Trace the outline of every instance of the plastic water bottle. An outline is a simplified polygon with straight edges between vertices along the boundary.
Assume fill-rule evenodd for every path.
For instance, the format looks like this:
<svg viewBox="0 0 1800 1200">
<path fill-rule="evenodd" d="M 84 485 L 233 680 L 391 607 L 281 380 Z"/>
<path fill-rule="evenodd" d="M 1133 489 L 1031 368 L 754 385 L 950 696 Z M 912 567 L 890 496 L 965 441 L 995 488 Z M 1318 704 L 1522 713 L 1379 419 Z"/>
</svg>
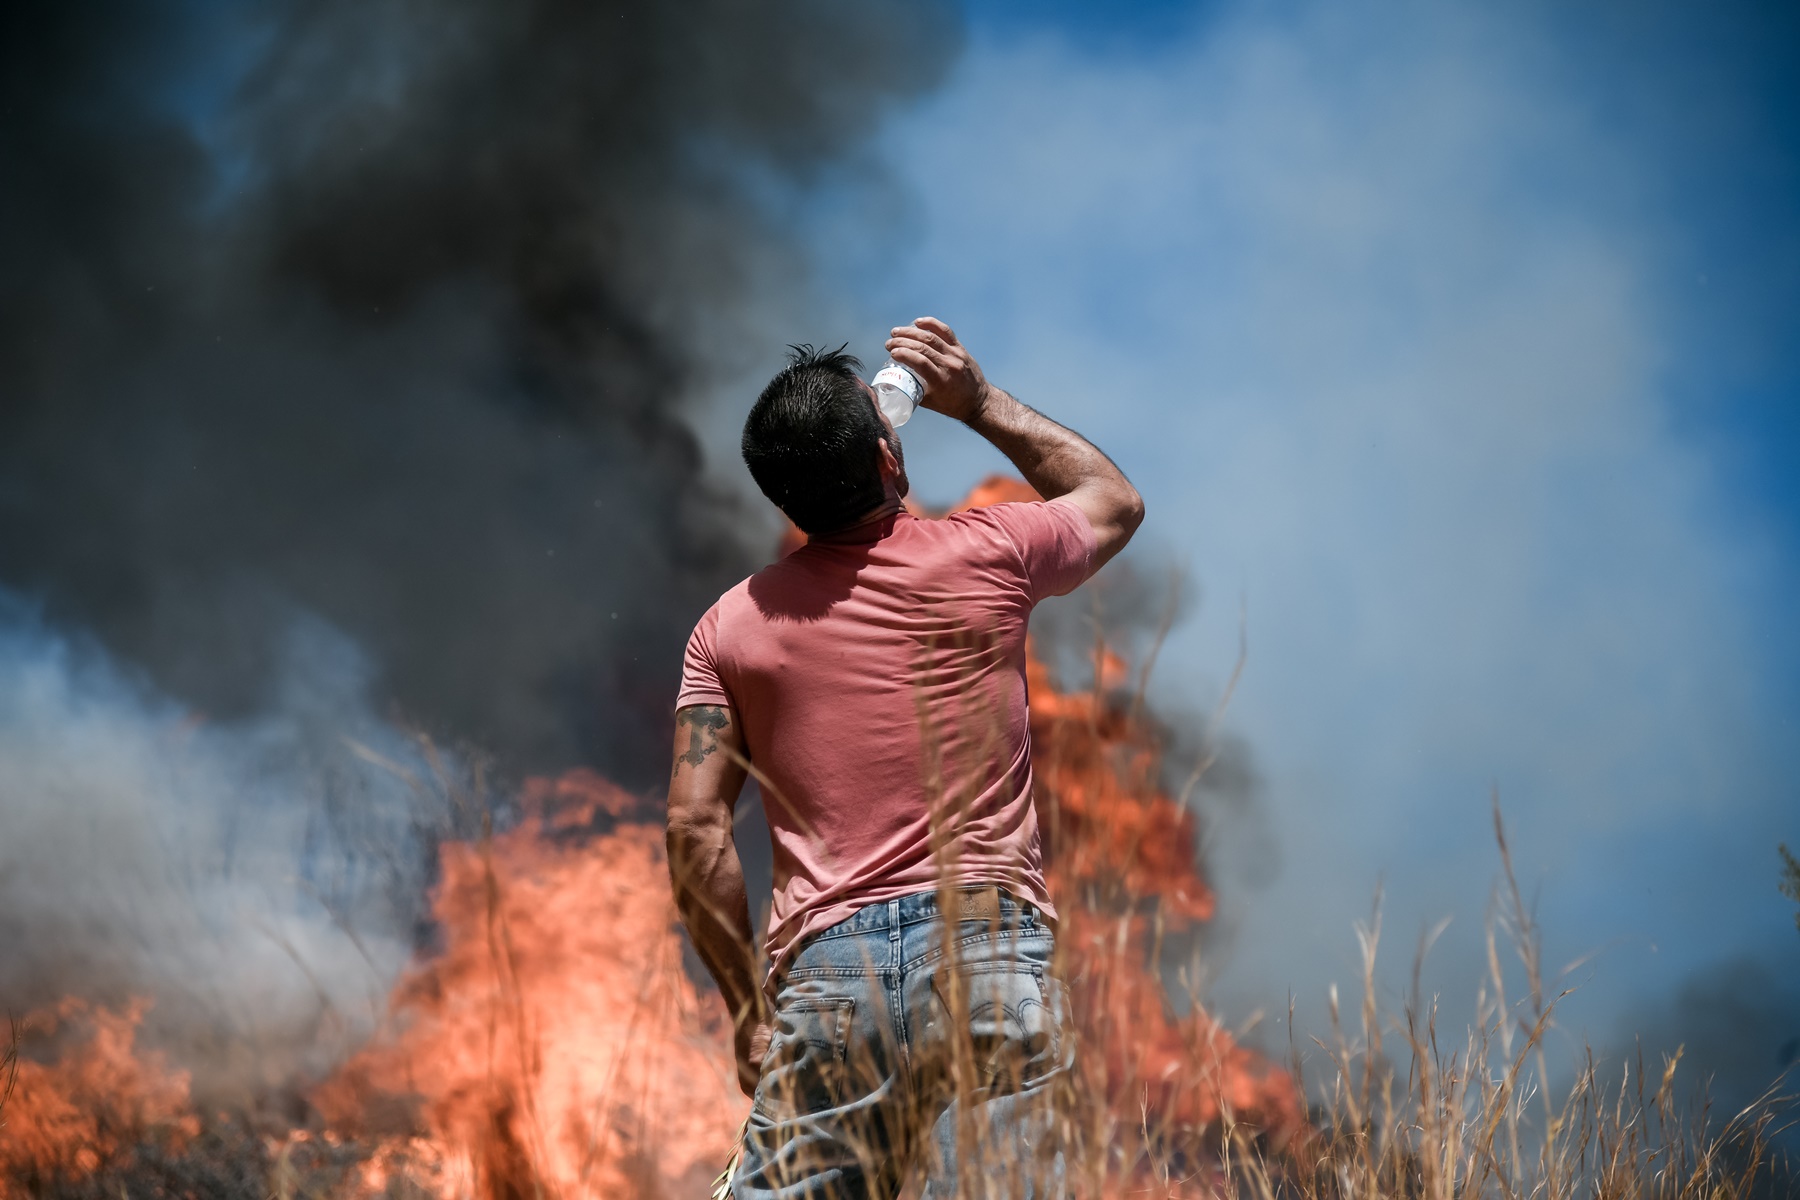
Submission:
<svg viewBox="0 0 1800 1200">
<path fill-rule="evenodd" d="M 890 359 L 876 373 L 871 382 L 879 408 L 896 429 L 908 422 L 921 400 L 924 390 L 922 382 L 910 369 Z"/>
</svg>

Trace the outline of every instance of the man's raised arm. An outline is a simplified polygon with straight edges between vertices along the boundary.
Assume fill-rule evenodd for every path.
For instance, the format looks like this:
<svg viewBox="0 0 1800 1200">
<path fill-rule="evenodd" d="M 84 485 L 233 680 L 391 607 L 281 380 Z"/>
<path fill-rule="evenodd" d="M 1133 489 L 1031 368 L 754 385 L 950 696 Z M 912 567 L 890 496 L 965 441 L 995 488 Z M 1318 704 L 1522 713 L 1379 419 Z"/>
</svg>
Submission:
<svg viewBox="0 0 1800 1200">
<path fill-rule="evenodd" d="M 923 406 L 965 422 L 1007 456 L 1032 487 L 1047 500 L 1067 497 L 1085 513 L 1096 535 L 1096 569 L 1124 547 L 1143 520 L 1144 508 L 1140 495 L 1108 457 L 1080 435 L 1046 417 L 986 381 L 976 362 L 946 323 L 922 316 L 913 325 L 894 329 L 886 346 L 893 359 L 915 372 L 925 385 Z"/>
<path fill-rule="evenodd" d="M 691 705 L 677 710 L 667 817 L 667 852 L 677 907 L 698 953 L 718 985 L 733 1019 L 739 1083 L 746 1095 L 753 1093 L 768 1035 L 761 994 L 754 975 L 753 943 L 743 872 L 733 837 L 733 811 L 747 774 L 741 732 L 730 707 L 716 705 Z"/>
</svg>

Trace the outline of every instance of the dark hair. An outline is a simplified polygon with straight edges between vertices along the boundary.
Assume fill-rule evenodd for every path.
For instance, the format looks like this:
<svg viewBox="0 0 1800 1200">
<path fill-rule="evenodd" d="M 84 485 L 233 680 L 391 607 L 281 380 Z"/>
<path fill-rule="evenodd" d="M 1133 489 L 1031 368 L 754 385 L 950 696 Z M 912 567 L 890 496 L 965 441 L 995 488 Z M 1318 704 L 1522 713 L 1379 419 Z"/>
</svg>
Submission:
<svg viewBox="0 0 1800 1200">
<path fill-rule="evenodd" d="M 815 535 L 846 527 L 858 517 L 881 504 L 885 495 L 878 467 L 878 443 L 889 436 L 866 392 L 859 385 L 860 360 L 846 352 L 847 344 L 835 350 L 817 350 L 809 345 L 790 346 L 790 363 L 775 375 L 753 404 L 744 427 L 741 444 L 743 458 L 760 489 L 804 532 Z"/>
</svg>

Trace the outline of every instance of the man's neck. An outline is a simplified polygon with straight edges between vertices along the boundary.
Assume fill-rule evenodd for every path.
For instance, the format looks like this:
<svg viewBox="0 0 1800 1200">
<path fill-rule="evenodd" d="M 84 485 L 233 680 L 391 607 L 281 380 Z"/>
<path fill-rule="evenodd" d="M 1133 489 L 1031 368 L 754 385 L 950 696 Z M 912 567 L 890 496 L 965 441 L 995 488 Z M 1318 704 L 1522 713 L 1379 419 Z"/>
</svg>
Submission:
<svg viewBox="0 0 1800 1200">
<path fill-rule="evenodd" d="M 870 510 L 863 516 L 844 526 L 829 532 L 808 536 L 808 542 L 825 543 L 847 540 L 857 540 L 856 534 L 870 526 L 893 516 L 903 510 L 903 505 L 896 500 L 891 503 L 886 503 Z"/>
<path fill-rule="evenodd" d="M 902 510 L 904 506 L 900 496 L 891 492 L 884 501 L 845 526 L 844 529 L 852 529 L 873 521 L 878 520 Z"/>
</svg>

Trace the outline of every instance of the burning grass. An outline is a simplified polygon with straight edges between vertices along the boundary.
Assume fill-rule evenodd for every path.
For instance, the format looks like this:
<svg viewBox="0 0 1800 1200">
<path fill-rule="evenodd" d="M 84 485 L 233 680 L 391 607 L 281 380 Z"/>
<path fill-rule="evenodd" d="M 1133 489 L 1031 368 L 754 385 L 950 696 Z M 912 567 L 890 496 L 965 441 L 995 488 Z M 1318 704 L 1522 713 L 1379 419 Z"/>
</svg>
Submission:
<svg viewBox="0 0 1800 1200">
<path fill-rule="evenodd" d="M 628 821 L 594 843 L 570 837 L 593 814 L 580 779 L 539 793 L 575 807 L 540 811 L 513 830 L 453 851 L 433 910 L 458 931 L 400 985 L 388 1030 L 311 1093 L 312 1111 L 285 1131 L 240 1115 L 195 1113 L 181 1072 L 134 1040 L 141 1006 L 112 1011 L 72 1001 L 25 1021 L 26 1049 L 0 1137 L 0 1197 L 378 1198 L 672 1197 L 702 1194 L 746 1106 L 729 1082 L 729 1034 L 718 1001 L 683 972 L 653 825 Z M 1104 951 L 1072 939 L 1065 970 L 1079 999 L 1080 1070 L 1058 1096 L 1072 1195 L 1099 1198 L 1232 1196 L 1318 1200 L 1540 1197 L 1547 1200 L 1734 1200 L 1787 1194 L 1768 1145 L 1781 1108 L 1774 1100 L 1717 1120 L 1690 1103 L 1677 1058 L 1631 1068 L 1613 1085 L 1590 1055 L 1557 1099 L 1543 1045 L 1556 1009 L 1536 966 L 1536 937 L 1508 873 L 1492 945 L 1494 971 L 1482 1021 L 1449 1043 L 1418 993 L 1400 1013 L 1382 1012 L 1374 983 L 1379 923 L 1358 929 L 1366 966 L 1358 1009 L 1286 1074 L 1246 1051 L 1200 1014 L 1180 1019 L 1103 982 L 1124 955 L 1139 953 L 1128 921 Z M 1528 979 L 1522 997 L 1504 993 L 1506 933 Z M 1319 1104 L 1299 1119 L 1292 1109 L 1302 1071 L 1314 1074 Z M 1015 1196 L 1016 1180 L 985 1175 L 973 1196 Z"/>
<path fill-rule="evenodd" d="M 733 1077 L 729 1023 L 717 998 L 685 972 L 673 918 L 660 824 L 622 819 L 602 836 L 589 836 L 597 819 L 631 817 L 642 804 L 591 773 L 579 772 L 527 789 L 524 821 L 506 833 L 445 847 L 432 914 L 447 936 L 443 951 L 411 969 L 393 995 L 390 1027 L 309 1096 L 328 1128 L 378 1145 L 366 1183 L 376 1192 L 403 1177 L 431 1194 L 595 1196 L 679 1194 L 716 1170 L 742 1112 Z"/>
<path fill-rule="evenodd" d="M 454 851 L 434 911 L 460 923 L 441 954 L 420 964 L 397 991 L 390 1029 L 312 1092 L 313 1109 L 295 1128 L 273 1133 L 250 1118 L 193 1112 L 182 1072 L 134 1040 L 141 1007 L 110 1011 L 72 1001 L 25 1021 L 26 1049 L 0 1137 L 0 1195 L 11 1197 L 568 1197 L 644 1198 L 703 1194 L 703 1179 L 723 1156 L 744 1106 L 728 1081 L 729 1037 L 718 1003 L 682 971 L 653 825 L 627 823 L 593 844 L 555 839 L 579 825 L 580 807 Z M 1128 922 L 1104 953 L 1074 940 L 1065 971 L 1091 1008 L 1079 1015 L 1081 1069 L 1058 1098 L 1073 1194 L 1088 1197 L 1488 1198 L 1726 1200 L 1783 1194 L 1768 1143 L 1779 1108 L 1772 1102 L 1716 1120 L 1686 1103 L 1677 1057 L 1609 1086 L 1591 1056 L 1576 1065 L 1574 1084 L 1553 1100 L 1543 1042 L 1556 1010 L 1535 973 L 1535 932 L 1516 906 L 1502 918 L 1530 979 L 1524 997 L 1507 998 L 1498 956 L 1484 1021 L 1446 1044 L 1435 1012 L 1416 997 L 1401 1013 L 1382 1013 L 1373 981 L 1379 926 L 1360 929 L 1366 968 L 1359 1012 L 1293 1068 L 1317 1075 L 1322 1100 L 1304 1120 L 1291 1117 L 1297 1085 L 1198 1015 L 1181 1020 L 1103 983 L 1119 954 L 1138 952 Z M 976 1195 L 1012 1196 L 1015 1181 L 990 1175 Z M 569 918 L 562 932 L 544 931 L 548 913 Z"/>
<path fill-rule="evenodd" d="M 110 1008 L 73 999 L 22 1021 L 19 1054 L 0 1063 L 0 1199 L 135 1197 L 475 1200 L 639 1200 L 704 1194 L 748 1106 L 733 1084 L 729 1022 L 717 997 L 684 961 L 655 808 L 585 771 L 527 786 L 513 827 L 442 845 L 430 912 L 437 939 L 395 986 L 377 1032 L 324 1079 L 294 1080 L 288 1093 L 229 1114 L 196 1109 L 181 1067 L 137 1042 L 142 1002 Z M 1062 690 L 1037 658 L 1031 659 L 1031 719 L 1052 886 L 1058 899 L 1060 975 L 1069 985 L 1077 1065 L 1054 1097 L 1071 1194 L 1084 1198 L 1237 1196 L 1302 1200 L 1734 1200 L 1777 1195 L 1791 1177 L 1769 1156 L 1778 1103 L 1712 1118 L 1673 1060 L 1613 1073 L 1592 1058 L 1552 1065 L 1544 1048 L 1558 998 L 1538 959 L 1538 932 L 1518 892 L 1497 817 L 1503 883 L 1488 942 L 1490 977 L 1474 1026 L 1447 1037 L 1418 986 L 1399 1012 L 1382 1012 L 1374 982 L 1380 923 L 1357 929 L 1365 969 L 1357 1012 L 1335 1017 L 1332 1036 L 1279 1065 L 1243 1045 L 1192 996 L 1170 1002 L 1161 949 L 1211 918 L 1214 899 L 1201 874 L 1188 788 L 1168 789 L 1162 737 L 1119 662 L 1101 649 L 1091 690 Z M 968 1197 L 1014 1197 L 1023 1163 L 967 1180 Z M 956 1094 L 968 1097 L 983 1085 L 972 1053 L 957 1055 Z M 1006 484 L 989 484 L 976 500 L 1008 499 Z"/>
<path fill-rule="evenodd" d="M 29 1015 L 20 1032 L 34 1045 L 49 1049 L 48 1061 L 15 1056 L 9 1064 L 3 1125 L 0 1129 L 0 1180 L 19 1195 L 37 1195 L 180 1156 L 202 1129 L 190 1106 L 187 1074 L 170 1066 L 163 1055 L 137 1047 L 135 1038 L 146 1007 L 140 1000 L 115 1011 L 69 997 L 50 1010 Z"/>
</svg>

